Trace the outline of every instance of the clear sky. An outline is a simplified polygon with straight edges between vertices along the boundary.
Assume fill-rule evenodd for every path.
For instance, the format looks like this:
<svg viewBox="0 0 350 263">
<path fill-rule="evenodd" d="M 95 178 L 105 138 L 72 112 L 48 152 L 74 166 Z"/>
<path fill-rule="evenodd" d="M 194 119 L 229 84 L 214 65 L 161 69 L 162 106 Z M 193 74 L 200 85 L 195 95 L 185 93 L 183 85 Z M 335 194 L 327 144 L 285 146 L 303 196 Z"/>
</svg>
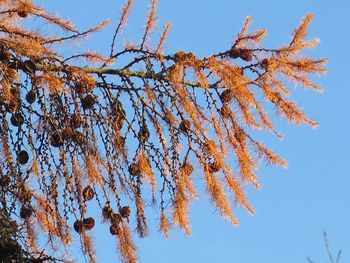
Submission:
<svg viewBox="0 0 350 263">
<path fill-rule="evenodd" d="M 168 19 L 173 22 L 165 50 L 171 54 L 180 49 L 194 52 L 200 56 L 228 48 L 246 16 L 253 16 L 252 30 L 265 26 L 269 31 L 264 46 L 276 47 L 289 41 L 291 33 L 305 14 L 313 12 L 315 17 L 309 30 L 309 36 L 321 38 L 321 43 L 308 53 L 315 57 L 329 57 L 328 74 L 314 77 L 326 90 L 321 94 L 292 86 L 293 96 L 308 114 L 320 122 L 320 126 L 316 129 L 304 126 L 295 126 L 282 121 L 276 122 L 279 128 L 285 135 L 283 142 L 264 132 L 259 137 L 289 161 L 289 166 L 286 170 L 262 166 L 259 172 L 263 188 L 259 191 L 248 189 L 249 197 L 257 212 L 256 216 L 249 216 L 243 209 L 237 208 L 236 212 L 240 221 L 240 226 L 235 228 L 222 218 L 209 203 L 205 195 L 191 206 L 192 236 L 187 238 L 184 233 L 176 229 L 171 232 L 171 237 L 166 239 L 157 231 L 158 215 L 149 213 L 150 237 L 141 240 L 135 239 L 139 250 L 139 256 L 144 263 L 173 262 L 191 263 L 195 262 L 208 263 L 281 263 L 307 262 L 306 255 L 318 262 L 327 262 L 322 235 L 323 228 L 327 230 L 333 250 L 341 248 L 343 253 L 341 262 L 350 262 L 350 177 L 349 166 L 350 162 L 349 109 L 350 92 L 348 79 L 350 56 L 349 48 L 350 2 L 346 0 L 321 1 L 307 1 L 303 0 L 287 1 L 266 0 L 262 1 L 213 0 L 159 0 L 158 15 L 160 29 Z M 103 0 L 105 1 L 60 0 L 62 1 L 36 1 L 44 4 L 54 13 L 70 18 L 79 28 L 86 28 L 99 22 L 106 17 L 111 19 L 114 26 L 120 13 L 121 1 Z M 125 42 L 130 40 L 139 41 L 146 8 L 148 4 L 146 0 L 137 0 L 123 38 Z M 104 263 L 118 262 L 112 240 L 102 230 L 95 232 L 99 261 Z M 79 43 L 80 48 L 88 48 L 107 53 L 112 35 L 113 25 L 102 32 Z"/>
</svg>

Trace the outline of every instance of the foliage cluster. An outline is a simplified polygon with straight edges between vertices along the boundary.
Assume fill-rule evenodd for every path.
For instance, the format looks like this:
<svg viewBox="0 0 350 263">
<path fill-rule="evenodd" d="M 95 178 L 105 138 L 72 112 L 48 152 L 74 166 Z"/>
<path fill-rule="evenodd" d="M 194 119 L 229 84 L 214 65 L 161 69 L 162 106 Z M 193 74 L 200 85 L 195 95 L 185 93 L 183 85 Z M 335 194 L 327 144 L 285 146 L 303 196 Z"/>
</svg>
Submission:
<svg viewBox="0 0 350 263">
<path fill-rule="evenodd" d="M 115 236 L 121 258 L 126 262 L 136 262 L 135 247 L 130 229 L 129 216 L 135 216 L 136 231 L 140 237 L 146 237 L 148 230 L 144 206 L 151 204 L 159 211 L 160 229 L 166 237 L 172 225 L 178 226 L 190 235 L 188 207 L 192 200 L 198 198 L 194 177 L 204 181 L 207 192 L 217 210 L 235 226 L 239 223 L 232 210 L 231 194 L 235 204 L 243 207 L 253 214 L 254 210 L 247 200 L 243 187 L 247 184 L 260 188 L 256 171 L 261 158 L 271 165 L 287 166 L 283 159 L 250 134 L 251 129 L 266 129 L 281 137 L 265 108 L 271 103 L 279 115 L 296 124 L 306 123 L 314 127 L 318 124 L 305 115 L 295 102 L 289 100 L 289 82 L 319 91 L 323 89 L 309 79 L 310 74 L 325 72 L 325 59 L 314 59 L 300 54 L 301 50 L 315 46 L 317 39 L 305 40 L 307 27 L 313 16 L 309 13 L 294 31 L 290 44 L 271 49 L 259 46 L 267 30 L 247 31 L 252 18 L 247 18 L 231 46 L 226 50 L 201 58 L 190 52 L 179 51 L 174 54 L 164 54 L 163 47 L 171 24 L 166 24 L 155 47 L 149 45 L 150 35 L 156 26 L 156 0 L 151 1 L 140 44 L 122 46 L 118 37 L 127 20 L 133 1 L 126 1 L 112 39 L 109 54 L 105 56 L 90 51 L 63 56 L 58 50 L 106 26 L 107 21 L 85 31 L 78 30 L 71 23 L 51 14 L 28 0 L 0 0 L 0 7 L 0 194 L 1 208 L 18 222 L 25 241 L 32 251 L 39 254 L 42 250 L 37 241 L 37 233 L 45 234 L 51 247 L 68 248 L 72 241 L 72 229 L 79 233 L 82 250 L 91 262 L 96 261 L 90 231 L 100 219 L 108 225 L 110 234 Z M 34 19 L 42 21 L 42 28 L 34 31 L 29 25 Z M 101 215 L 91 214 L 89 206 L 99 207 Z"/>
</svg>

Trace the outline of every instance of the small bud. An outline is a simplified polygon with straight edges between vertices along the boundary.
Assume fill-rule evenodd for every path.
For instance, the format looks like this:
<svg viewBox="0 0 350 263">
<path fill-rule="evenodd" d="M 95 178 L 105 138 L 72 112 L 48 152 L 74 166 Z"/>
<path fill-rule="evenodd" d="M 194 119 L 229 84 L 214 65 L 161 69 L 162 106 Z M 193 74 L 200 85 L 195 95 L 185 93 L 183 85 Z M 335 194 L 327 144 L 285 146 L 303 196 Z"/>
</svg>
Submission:
<svg viewBox="0 0 350 263">
<path fill-rule="evenodd" d="M 227 89 L 220 94 L 220 98 L 222 102 L 222 103 L 226 104 L 231 102 L 233 100 L 234 96 L 234 90 L 230 89 Z"/>
<path fill-rule="evenodd" d="M 83 192 L 82 192 L 84 200 L 87 201 L 92 200 L 94 196 L 94 192 L 92 188 L 90 186 L 86 186 L 83 190 Z"/>
<path fill-rule="evenodd" d="M 81 233 L 83 226 L 83 222 L 81 220 L 77 220 L 77 222 L 76 220 L 73 226 L 74 230 L 78 233 Z"/>
<path fill-rule="evenodd" d="M 103 218 L 107 220 L 107 219 L 111 219 L 113 215 L 113 209 L 108 205 L 106 205 L 102 210 L 102 214 Z"/>
<path fill-rule="evenodd" d="M 192 165 L 190 163 L 186 162 L 181 166 L 181 168 L 186 175 L 190 176 L 193 172 L 193 170 L 194 170 Z"/>
<path fill-rule="evenodd" d="M 92 109 L 95 103 L 95 99 L 93 95 L 89 94 L 87 95 L 83 98 L 82 99 L 81 101 L 83 109 Z"/>
<path fill-rule="evenodd" d="M 220 167 L 216 162 L 212 162 L 214 163 L 209 163 L 208 166 L 208 168 L 211 173 L 214 173 L 220 171 L 221 168 Z"/>
<path fill-rule="evenodd" d="M 36 100 L 36 95 L 35 91 L 31 90 L 26 94 L 26 98 L 27 102 L 31 104 L 35 102 Z"/>
<path fill-rule="evenodd" d="M 59 147 L 63 145 L 63 137 L 57 132 L 55 132 L 51 134 L 50 143 L 53 147 Z"/>
<path fill-rule="evenodd" d="M 118 235 L 119 233 L 119 226 L 116 224 L 112 224 L 110 227 L 110 233 L 113 235 Z"/>
<path fill-rule="evenodd" d="M 31 74 L 35 73 L 36 69 L 36 64 L 31 60 L 27 60 L 23 62 L 24 64 L 23 71 L 28 74 L 30 75 Z"/>
<path fill-rule="evenodd" d="M 84 218 L 82 224 L 83 222 L 83 226 L 85 228 L 83 229 L 90 230 L 95 226 L 95 220 L 91 217 L 87 217 L 89 218 Z"/>
<path fill-rule="evenodd" d="M 240 57 L 240 50 L 238 49 L 232 48 L 234 49 L 229 50 L 229 51 L 228 55 L 232 58 L 235 59 L 239 57 Z"/>
<path fill-rule="evenodd" d="M 261 67 L 267 71 L 269 69 L 270 63 L 269 59 L 267 58 L 263 59 L 260 63 Z"/>
<path fill-rule="evenodd" d="M 123 207 L 119 210 L 120 217 L 121 216 L 123 218 L 128 218 L 131 212 L 131 210 L 129 206 L 125 206 Z"/>
<path fill-rule="evenodd" d="M 31 217 L 29 216 L 31 216 L 33 212 L 32 208 L 31 208 L 27 206 L 22 206 L 20 212 L 20 217 L 23 219 L 27 219 Z"/>
<path fill-rule="evenodd" d="M 15 113 L 11 116 L 10 121 L 12 125 L 17 127 L 22 125 L 24 122 L 24 116 L 23 118 L 22 114 L 18 113 Z"/>
<path fill-rule="evenodd" d="M 146 125 L 142 126 L 138 134 L 138 136 L 139 140 L 144 141 L 148 140 L 150 136 L 150 133 L 147 127 L 145 126 Z"/>
<path fill-rule="evenodd" d="M 129 166 L 128 170 L 130 174 L 130 175 L 135 176 L 141 175 L 140 174 L 140 170 L 138 166 L 136 165 L 138 164 L 133 163 Z"/>
<path fill-rule="evenodd" d="M 23 10 L 19 10 L 18 12 L 17 10 L 17 13 L 19 17 L 23 18 L 27 17 L 28 13 L 27 12 Z"/>
<path fill-rule="evenodd" d="M 248 62 L 252 60 L 253 58 L 253 56 L 252 51 L 244 49 L 243 48 L 240 52 L 240 55 L 241 59 Z"/>
<path fill-rule="evenodd" d="M 18 162 L 22 165 L 26 164 L 28 162 L 29 158 L 29 157 L 28 153 L 24 150 L 23 150 L 19 152 L 17 156 L 18 158 Z"/>
<path fill-rule="evenodd" d="M 191 122 L 189 120 L 185 119 L 183 119 L 180 124 L 179 127 L 180 130 L 184 133 L 188 133 L 188 132 L 191 128 Z"/>
</svg>

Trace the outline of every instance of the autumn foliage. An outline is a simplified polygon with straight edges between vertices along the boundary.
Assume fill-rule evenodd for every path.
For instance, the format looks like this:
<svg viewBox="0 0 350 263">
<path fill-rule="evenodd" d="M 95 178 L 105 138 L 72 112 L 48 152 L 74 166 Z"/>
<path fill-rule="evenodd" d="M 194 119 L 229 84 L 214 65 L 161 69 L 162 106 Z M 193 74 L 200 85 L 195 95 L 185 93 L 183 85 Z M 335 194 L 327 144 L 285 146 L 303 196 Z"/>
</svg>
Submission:
<svg viewBox="0 0 350 263">
<path fill-rule="evenodd" d="M 306 31 L 313 14 L 308 14 L 294 31 L 290 43 L 277 48 L 263 48 L 259 44 L 266 34 L 266 29 L 249 32 L 250 16 L 245 20 L 242 28 L 228 49 L 205 57 L 197 57 L 194 53 L 179 51 L 174 54 L 164 54 L 163 47 L 171 24 L 165 24 L 155 47 L 150 46 L 150 34 L 155 28 L 156 0 L 152 0 L 140 44 L 122 46 L 118 37 L 127 20 L 133 1 L 127 0 L 106 55 L 90 52 L 62 56 L 58 51 L 67 45 L 101 29 L 107 25 L 107 20 L 86 31 L 81 31 L 69 23 L 26 0 L 0 0 L 0 159 L 0 207 L 9 212 L 20 227 L 23 240 L 33 253 L 40 253 L 43 249 L 37 239 L 37 233 L 44 234 L 53 248 L 70 248 L 73 232 L 80 236 L 82 250 L 92 263 L 96 260 L 90 230 L 102 222 L 108 225 L 105 235 L 114 235 L 122 260 L 132 263 L 137 261 L 131 230 L 135 228 L 139 237 L 145 237 L 148 232 L 145 204 L 152 204 L 159 216 L 159 230 L 167 237 L 172 226 L 178 226 L 190 235 L 188 209 L 192 200 L 198 198 L 197 187 L 203 186 L 195 182 L 202 180 L 207 192 L 218 211 L 234 225 L 238 225 L 238 220 L 231 209 L 233 204 L 244 207 L 253 215 L 255 211 L 247 199 L 243 187 L 247 184 L 260 188 L 257 172 L 259 160 L 263 159 L 269 164 L 286 167 L 287 162 L 251 135 L 252 129 L 266 129 L 280 137 L 266 109 L 272 105 L 278 114 L 294 124 L 306 123 L 316 128 L 317 123 L 305 114 L 289 97 L 288 82 L 319 91 L 323 89 L 310 79 L 310 74 L 325 72 L 325 59 L 313 59 L 300 53 L 303 49 L 315 47 L 317 39 L 306 40 Z M 32 31 L 30 26 L 33 16 L 43 22 L 41 30 Z M 91 206 L 99 209 L 100 213 L 91 213 Z"/>
</svg>

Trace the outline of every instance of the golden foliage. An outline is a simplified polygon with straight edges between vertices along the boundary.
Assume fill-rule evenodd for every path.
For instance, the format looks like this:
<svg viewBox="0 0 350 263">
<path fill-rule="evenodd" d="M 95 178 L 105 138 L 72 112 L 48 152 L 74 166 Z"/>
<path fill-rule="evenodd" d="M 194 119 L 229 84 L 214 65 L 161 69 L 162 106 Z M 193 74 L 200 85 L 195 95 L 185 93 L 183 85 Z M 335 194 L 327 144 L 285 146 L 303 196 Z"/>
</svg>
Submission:
<svg viewBox="0 0 350 263">
<path fill-rule="evenodd" d="M 160 220 L 159 229 L 163 234 L 165 237 L 169 237 L 169 233 L 170 229 L 171 228 L 170 223 L 168 219 L 165 214 L 164 210 L 161 211 Z"/>
<path fill-rule="evenodd" d="M 118 246 L 119 251 L 120 255 L 124 261 L 132 263 L 136 263 L 137 262 L 136 253 L 136 248 L 132 240 L 132 235 L 129 228 L 127 224 L 121 224 L 123 225 L 119 226 L 117 238 Z"/>
<path fill-rule="evenodd" d="M 166 54 L 163 50 L 170 23 L 165 24 L 155 47 L 149 47 L 151 32 L 156 29 L 156 16 L 157 0 L 151 0 L 140 44 L 131 44 L 121 49 L 117 37 L 127 21 L 134 1 L 127 0 L 115 29 L 108 58 L 92 51 L 62 55 L 59 51 L 68 44 L 103 28 L 108 20 L 83 32 L 77 29 L 70 22 L 53 15 L 28 0 L 15 1 L 3 0 L 0 6 L 0 189 L 1 204 L 23 227 L 23 236 L 34 254 L 43 250 L 35 241 L 38 234 L 45 234 L 53 249 L 62 246 L 69 250 L 74 230 L 80 238 L 82 251 L 92 263 L 96 260 L 91 230 L 97 221 L 87 213 L 91 204 L 100 207 L 104 222 L 110 226 L 110 234 L 115 235 L 120 256 L 124 262 L 137 262 L 136 251 L 130 230 L 130 216 L 136 216 L 136 230 L 141 238 L 148 234 L 146 211 L 150 203 L 160 211 L 159 229 L 167 237 L 172 226 L 178 226 L 190 235 L 189 204 L 199 197 L 197 190 L 204 183 L 209 197 L 218 211 L 234 225 L 238 225 L 229 193 L 233 196 L 234 203 L 245 208 L 251 214 L 255 213 L 244 191 L 246 183 L 259 189 L 258 165 L 260 159 L 271 165 L 287 167 L 286 161 L 251 135 L 252 129 L 265 129 L 280 137 L 266 108 L 272 104 L 279 115 L 296 124 L 306 123 L 316 128 L 317 122 L 305 115 L 296 102 L 290 100 L 288 82 L 321 92 L 322 88 L 310 79 L 311 74 L 325 73 L 326 59 L 315 59 L 301 54 L 302 50 L 317 45 L 318 39 L 305 40 L 307 29 L 313 14 L 308 14 L 296 29 L 289 45 L 273 49 L 258 46 L 267 33 L 265 29 L 249 32 L 250 16 L 245 20 L 242 28 L 229 49 L 201 58 L 191 52 L 179 51 L 174 54 Z M 35 31 L 19 22 L 33 16 L 43 22 L 43 28 Z M 48 24 L 59 29 L 54 31 Z"/>
<path fill-rule="evenodd" d="M 211 198 L 213 203 L 219 210 L 222 216 L 226 217 L 233 225 L 238 225 L 238 221 L 234 215 L 229 201 L 224 189 L 223 185 L 219 181 L 211 170 L 208 164 L 204 164 L 204 168 L 205 178 L 207 186 L 207 191 Z"/>
<path fill-rule="evenodd" d="M 155 50 L 155 54 L 159 55 L 161 52 L 165 44 L 165 41 L 171 26 L 171 23 L 169 22 L 167 22 L 166 25 L 165 25 L 160 37 L 159 41 Z"/>
</svg>

